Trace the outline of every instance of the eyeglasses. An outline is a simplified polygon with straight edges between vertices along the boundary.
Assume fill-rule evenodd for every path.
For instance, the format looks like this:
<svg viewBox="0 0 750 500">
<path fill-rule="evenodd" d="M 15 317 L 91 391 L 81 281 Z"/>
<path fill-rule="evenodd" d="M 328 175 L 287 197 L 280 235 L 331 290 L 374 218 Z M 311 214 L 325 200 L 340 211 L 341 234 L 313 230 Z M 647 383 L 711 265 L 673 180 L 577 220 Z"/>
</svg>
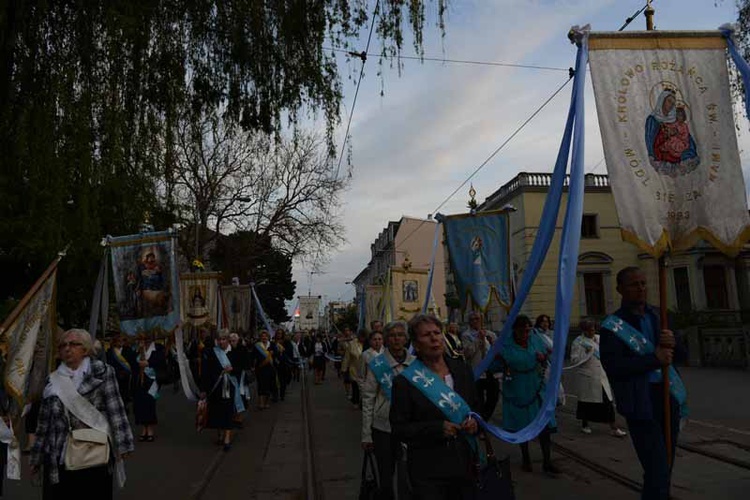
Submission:
<svg viewBox="0 0 750 500">
<path fill-rule="evenodd" d="M 76 347 L 83 346 L 83 342 L 68 341 L 70 342 L 62 342 L 58 344 L 58 349 L 63 349 L 67 347 Z"/>
</svg>

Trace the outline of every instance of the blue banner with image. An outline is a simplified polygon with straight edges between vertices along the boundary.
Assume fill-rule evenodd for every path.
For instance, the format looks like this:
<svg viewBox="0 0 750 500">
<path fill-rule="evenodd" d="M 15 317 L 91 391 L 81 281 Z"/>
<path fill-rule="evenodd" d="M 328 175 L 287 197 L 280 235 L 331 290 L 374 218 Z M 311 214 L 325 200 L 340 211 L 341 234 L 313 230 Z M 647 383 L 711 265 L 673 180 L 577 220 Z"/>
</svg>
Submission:
<svg viewBox="0 0 750 500">
<path fill-rule="evenodd" d="M 448 216 L 437 215 L 438 221 L 443 222 L 451 267 L 455 277 L 455 284 L 463 309 L 470 300 L 472 305 L 485 311 L 494 295 L 501 305 L 509 307 L 511 303 L 510 272 L 508 246 L 509 242 L 508 211 L 492 211 L 479 213 Z"/>
</svg>

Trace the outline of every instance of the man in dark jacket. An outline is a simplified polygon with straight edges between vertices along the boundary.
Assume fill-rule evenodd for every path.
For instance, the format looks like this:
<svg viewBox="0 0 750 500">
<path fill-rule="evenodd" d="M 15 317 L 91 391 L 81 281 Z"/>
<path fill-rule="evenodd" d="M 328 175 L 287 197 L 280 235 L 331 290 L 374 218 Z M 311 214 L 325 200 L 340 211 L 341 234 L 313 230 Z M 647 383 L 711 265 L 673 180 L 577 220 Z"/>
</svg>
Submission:
<svg viewBox="0 0 750 500">
<path fill-rule="evenodd" d="M 606 371 L 613 390 L 618 412 L 626 418 L 634 447 L 644 470 L 644 482 L 641 499 L 668 499 L 671 476 L 667 453 L 671 454 L 673 464 L 679 429 L 680 405 L 674 395 L 670 395 L 671 451 L 666 449 L 664 429 L 664 406 L 662 376 L 662 368 L 671 364 L 675 358 L 684 355 L 682 345 L 671 330 L 660 328 L 659 310 L 647 305 L 646 277 L 642 270 L 636 267 L 627 267 L 617 274 L 617 289 L 622 298 L 622 307 L 603 322 L 600 340 L 601 361 Z M 644 338 L 654 346 L 653 352 L 649 353 L 642 348 L 645 343 Z"/>
</svg>

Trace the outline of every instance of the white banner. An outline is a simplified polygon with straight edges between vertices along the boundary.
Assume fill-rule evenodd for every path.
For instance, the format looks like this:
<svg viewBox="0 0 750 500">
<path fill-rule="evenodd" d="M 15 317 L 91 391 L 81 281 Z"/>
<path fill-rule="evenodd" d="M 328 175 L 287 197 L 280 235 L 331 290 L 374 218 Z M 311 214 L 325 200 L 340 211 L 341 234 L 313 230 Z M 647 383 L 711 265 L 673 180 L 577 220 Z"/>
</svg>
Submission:
<svg viewBox="0 0 750 500">
<path fill-rule="evenodd" d="M 299 307 L 300 315 L 298 319 L 298 328 L 303 331 L 313 329 L 318 330 L 321 326 L 319 321 L 320 317 L 319 309 L 321 300 L 319 296 L 299 296 Z"/>
<path fill-rule="evenodd" d="M 592 33 L 589 40 L 591 72 L 606 162 L 624 238 L 656 256 L 668 249 L 681 250 L 689 248 L 702 238 L 726 253 L 737 254 L 750 232 L 745 185 L 740 162 L 726 64 L 726 43 L 718 31 L 705 33 L 671 32 L 616 33 Z"/>
<path fill-rule="evenodd" d="M 218 311 L 218 281 L 222 273 L 214 272 L 197 272 L 180 274 L 181 320 L 197 326 L 207 323 L 217 325 L 218 319 L 217 315 Z"/>
</svg>

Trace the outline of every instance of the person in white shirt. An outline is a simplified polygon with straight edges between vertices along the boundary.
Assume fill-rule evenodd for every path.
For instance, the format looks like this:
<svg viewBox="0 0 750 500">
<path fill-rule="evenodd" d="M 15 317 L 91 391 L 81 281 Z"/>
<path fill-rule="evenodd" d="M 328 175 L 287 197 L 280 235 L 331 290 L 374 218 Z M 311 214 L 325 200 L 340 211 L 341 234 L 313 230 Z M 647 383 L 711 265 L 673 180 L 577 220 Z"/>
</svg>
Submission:
<svg viewBox="0 0 750 500">
<path fill-rule="evenodd" d="M 469 328 L 463 332 L 461 338 L 463 346 L 463 353 L 466 361 L 472 369 L 476 368 L 485 357 L 496 339 L 496 334 L 483 328 L 481 313 L 474 311 L 469 314 Z M 499 382 L 493 375 L 484 372 L 476 382 L 476 386 L 482 411 L 480 413 L 485 420 L 489 420 L 495 410 L 499 397 Z"/>
</svg>

